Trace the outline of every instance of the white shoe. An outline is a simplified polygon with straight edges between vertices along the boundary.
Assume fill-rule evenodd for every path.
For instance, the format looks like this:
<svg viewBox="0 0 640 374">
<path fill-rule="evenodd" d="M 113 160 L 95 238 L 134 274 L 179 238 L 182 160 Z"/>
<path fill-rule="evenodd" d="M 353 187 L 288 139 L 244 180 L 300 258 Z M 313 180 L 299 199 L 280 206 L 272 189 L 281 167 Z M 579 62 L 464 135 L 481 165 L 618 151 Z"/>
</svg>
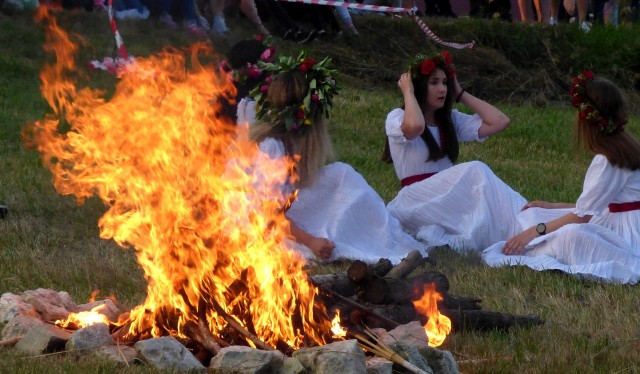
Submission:
<svg viewBox="0 0 640 374">
<path fill-rule="evenodd" d="M 580 24 L 580 28 L 583 32 L 587 33 L 590 32 L 591 27 L 589 25 L 586 21 L 584 21 Z"/>
<path fill-rule="evenodd" d="M 225 20 L 223 16 L 218 16 L 218 15 L 213 17 L 212 25 L 211 28 L 211 32 L 214 34 L 223 34 L 228 32 L 229 30 L 226 25 Z"/>
<path fill-rule="evenodd" d="M 553 17 L 550 17 L 549 20 L 549 25 L 554 26 L 558 24 L 558 22 L 557 18 Z"/>
</svg>

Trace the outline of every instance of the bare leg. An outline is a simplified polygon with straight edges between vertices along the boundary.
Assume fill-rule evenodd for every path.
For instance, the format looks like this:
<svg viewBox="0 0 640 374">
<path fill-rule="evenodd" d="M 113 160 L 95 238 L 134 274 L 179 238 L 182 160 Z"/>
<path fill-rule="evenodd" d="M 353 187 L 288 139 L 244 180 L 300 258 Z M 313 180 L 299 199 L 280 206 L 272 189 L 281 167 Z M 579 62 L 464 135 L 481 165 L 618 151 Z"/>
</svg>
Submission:
<svg viewBox="0 0 640 374">
<path fill-rule="evenodd" d="M 240 10 L 259 30 L 262 34 L 266 36 L 270 35 L 270 32 L 266 29 L 261 20 L 258 13 L 254 0 L 240 0 Z"/>
<path fill-rule="evenodd" d="M 549 19 L 549 0 L 534 0 L 534 2 L 538 15 L 537 13 L 538 18 L 538 22 L 543 22 L 541 23 L 547 24 Z"/>
<path fill-rule="evenodd" d="M 533 17 L 531 5 L 531 0 L 518 0 L 518 4 L 520 9 L 521 19 L 522 23 L 530 23 L 533 21 Z"/>
</svg>

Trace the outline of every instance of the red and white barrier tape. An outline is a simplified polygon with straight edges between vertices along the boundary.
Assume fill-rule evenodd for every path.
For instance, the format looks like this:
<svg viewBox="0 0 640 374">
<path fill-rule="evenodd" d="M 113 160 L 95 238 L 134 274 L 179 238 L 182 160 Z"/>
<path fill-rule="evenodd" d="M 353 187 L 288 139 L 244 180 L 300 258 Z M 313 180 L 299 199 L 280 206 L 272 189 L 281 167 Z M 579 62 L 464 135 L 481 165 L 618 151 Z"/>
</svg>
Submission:
<svg viewBox="0 0 640 374">
<path fill-rule="evenodd" d="M 464 43 L 465 44 L 447 42 L 443 41 L 432 32 L 426 25 L 416 14 L 414 9 L 394 7 L 374 5 L 368 5 L 343 1 L 325 0 L 279 0 L 282 1 L 300 3 L 321 5 L 336 6 L 382 12 L 401 13 L 406 13 L 413 17 L 425 34 L 431 39 L 437 43 L 453 48 L 457 49 L 472 48 L 476 42 Z"/>
<path fill-rule="evenodd" d="M 122 70 L 136 60 L 133 56 L 129 56 L 124 45 L 123 39 L 119 33 L 113 14 L 112 0 L 108 0 L 108 4 L 107 11 L 111 29 L 113 32 L 115 37 L 116 47 L 120 56 L 116 58 L 105 57 L 102 62 L 97 60 L 91 61 L 89 65 L 95 69 L 99 69 L 108 71 L 114 74 L 119 74 Z"/>
</svg>

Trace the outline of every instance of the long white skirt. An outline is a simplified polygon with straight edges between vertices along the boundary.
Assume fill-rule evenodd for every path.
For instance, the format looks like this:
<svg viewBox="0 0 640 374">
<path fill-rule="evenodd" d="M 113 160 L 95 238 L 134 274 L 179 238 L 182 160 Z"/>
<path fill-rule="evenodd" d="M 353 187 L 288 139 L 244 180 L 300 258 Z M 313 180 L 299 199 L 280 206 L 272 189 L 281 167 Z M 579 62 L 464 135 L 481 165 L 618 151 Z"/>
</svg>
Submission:
<svg viewBox="0 0 640 374">
<path fill-rule="evenodd" d="M 412 250 L 418 250 L 426 257 L 425 246 L 403 231 L 399 221 L 389 214 L 382 199 L 360 174 L 347 164 L 338 162 L 326 166 L 320 171 L 313 185 L 300 190 L 297 198 L 287 212 L 287 217 L 294 222 L 302 229 L 315 236 L 328 238 L 337 244 L 331 259 L 344 258 L 357 259 L 367 262 L 375 262 L 382 258 L 386 258 L 396 264 Z M 296 249 L 309 259 L 314 256 L 309 249 L 300 244 L 290 242 Z"/>
<path fill-rule="evenodd" d="M 524 198 L 496 176 L 487 165 L 477 160 L 453 166 L 427 179 L 410 185 L 401 189 L 396 197 L 387 206 L 392 215 L 398 218 L 404 228 L 418 239 L 426 243 L 427 247 L 446 245 L 457 251 L 479 251 L 500 240 L 504 240 L 516 233 L 516 216 L 527 202 Z"/>
<path fill-rule="evenodd" d="M 505 241 L 498 242 L 486 249 L 482 255 L 484 261 L 491 266 L 520 265 L 527 266 L 535 270 L 559 270 L 586 278 L 618 283 L 637 283 L 640 279 L 640 248 L 634 247 L 631 242 L 612 230 L 599 224 L 603 220 L 595 218 L 590 223 L 565 225 L 560 229 L 531 241 L 526 247 L 522 255 L 509 256 L 502 253 Z M 569 213 L 572 209 L 551 209 L 531 208 L 522 212 L 518 217 L 520 231 L 528 228 L 540 222 L 547 222 Z M 628 213 L 615 213 L 616 217 L 621 218 Z"/>
</svg>

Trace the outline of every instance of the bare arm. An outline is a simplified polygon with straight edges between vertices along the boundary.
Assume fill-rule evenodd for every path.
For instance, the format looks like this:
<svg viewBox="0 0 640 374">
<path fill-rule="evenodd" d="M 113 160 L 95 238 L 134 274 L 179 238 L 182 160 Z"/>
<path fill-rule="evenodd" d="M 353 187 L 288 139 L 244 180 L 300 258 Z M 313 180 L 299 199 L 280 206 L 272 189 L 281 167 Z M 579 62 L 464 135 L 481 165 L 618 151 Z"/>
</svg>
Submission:
<svg viewBox="0 0 640 374">
<path fill-rule="evenodd" d="M 401 129 L 406 139 L 411 140 L 416 138 L 424 132 L 425 128 L 425 121 L 424 116 L 414 94 L 414 88 L 411 79 L 411 74 L 407 72 L 402 74 L 398 82 L 398 84 L 403 95 L 405 105 L 403 122 L 401 126 Z"/>
<path fill-rule="evenodd" d="M 554 203 L 542 201 L 531 201 L 526 204 L 522 209 L 523 211 L 529 208 L 538 207 L 546 209 L 554 209 L 571 208 L 575 208 L 576 204 L 574 203 Z"/>
<path fill-rule="evenodd" d="M 520 254 L 528 243 L 535 238 L 539 236 L 536 230 L 536 227 L 531 227 L 508 240 L 503 248 L 503 252 L 508 255 Z M 562 227 L 568 224 L 576 223 L 580 224 L 589 222 L 592 216 L 586 214 L 584 217 L 580 217 L 573 213 L 568 213 L 568 214 L 546 223 L 546 232 L 547 234 L 557 230 Z"/>
<path fill-rule="evenodd" d="M 300 243 L 306 246 L 319 258 L 323 260 L 326 260 L 330 258 L 335 247 L 335 244 L 330 240 L 326 238 L 315 237 L 302 229 L 296 224 L 293 221 L 289 220 L 291 233 L 296 242 Z"/>
<path fill-rule="evenodd" d="M 510 123 L 510 119 L 498 109 L 492 105 L 472 95 L 468 92 L 462 89 L 456 77 L 454 80 L 455 96 L 456 98 L 460 97 L 460 102 L 463 103 L 480 116 L 483 121 L 478 131 L 479 138 L 484 138 L 500 132 L 506 129 Z"/>
</svg>

